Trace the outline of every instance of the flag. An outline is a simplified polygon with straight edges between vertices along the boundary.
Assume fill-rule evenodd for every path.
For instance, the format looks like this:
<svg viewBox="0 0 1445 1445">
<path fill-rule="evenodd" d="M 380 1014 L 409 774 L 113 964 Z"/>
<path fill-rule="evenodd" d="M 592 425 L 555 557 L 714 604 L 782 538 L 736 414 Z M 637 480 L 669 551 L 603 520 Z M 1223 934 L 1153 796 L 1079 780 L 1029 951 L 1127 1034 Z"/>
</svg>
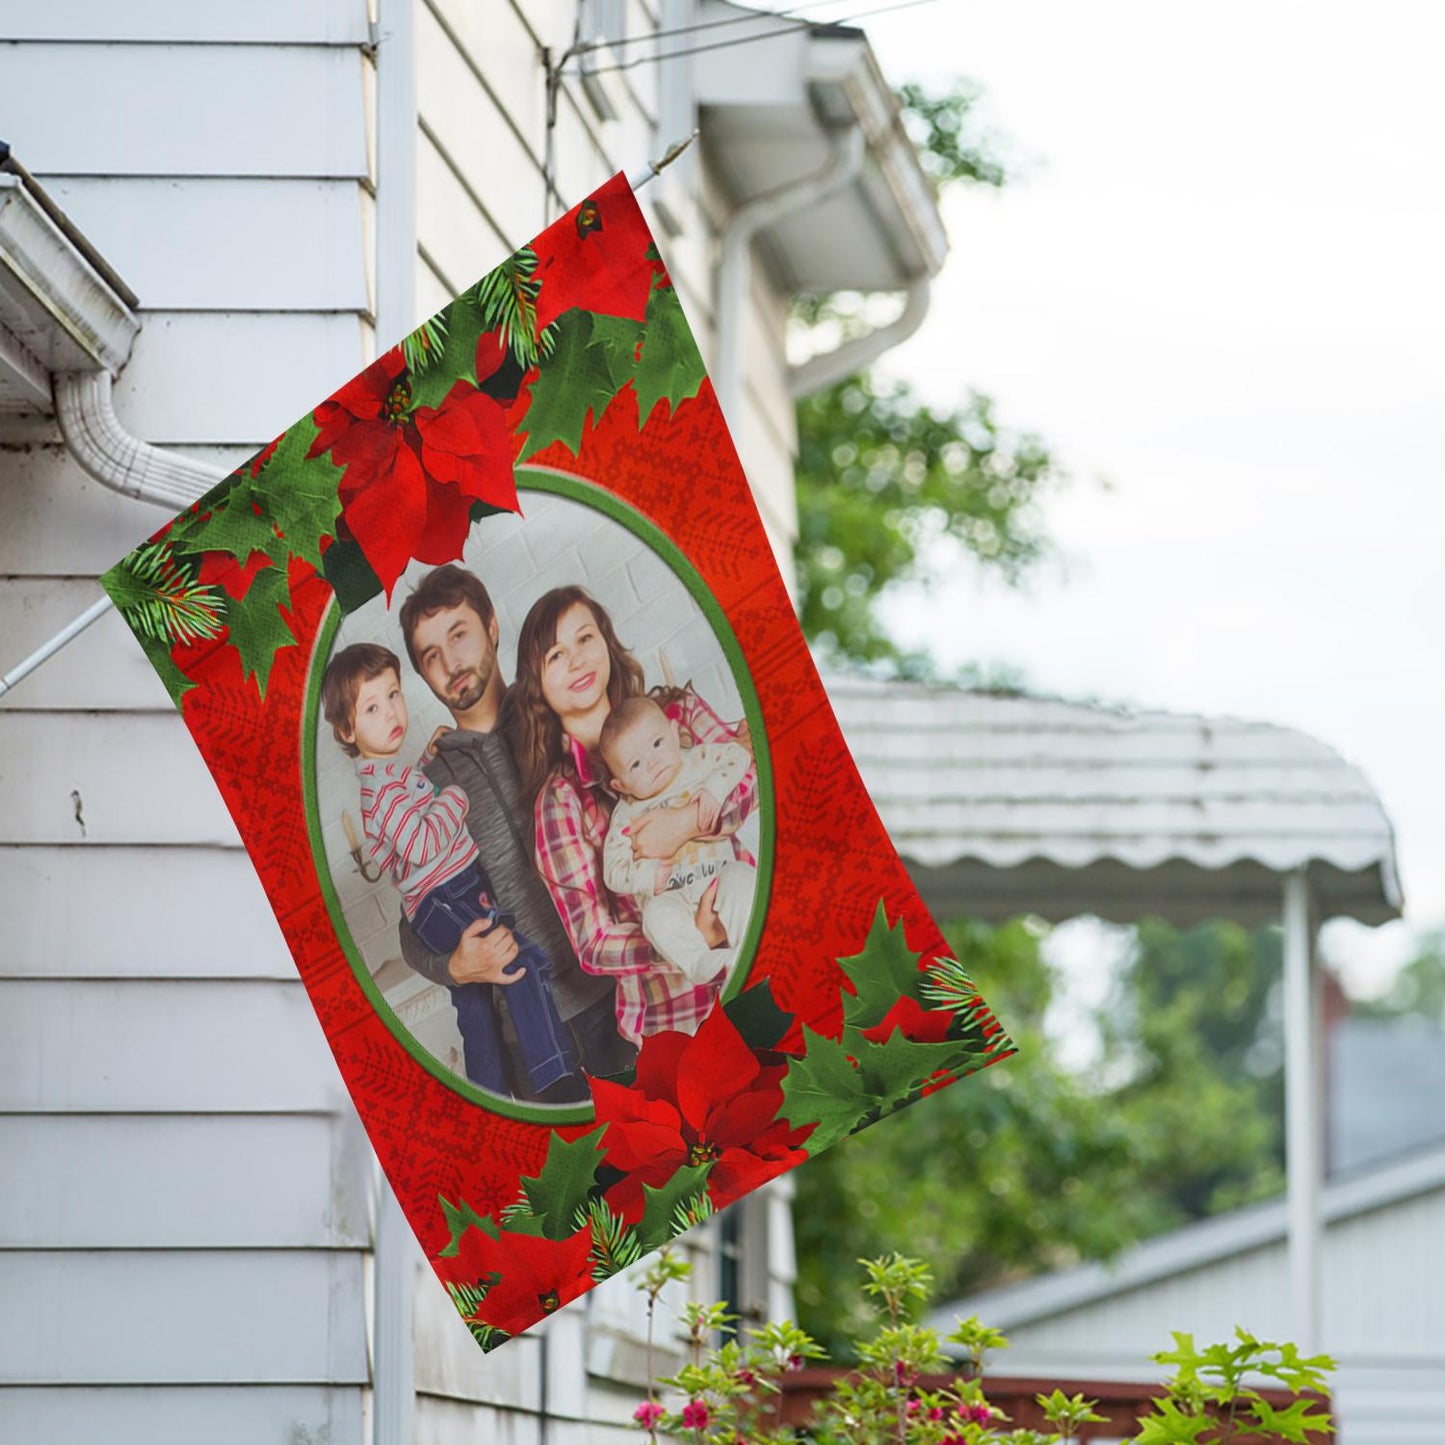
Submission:
<svg viewBox="0 0 1445 1445">
<path fill-rule="evenodd" d="M 260 877 L 377 1156 L 431 1264 L 480 1344 L 491 1349 L 674 1236 L 840 1139 L 1013 1050 L 926 913 L 866 794 L 825 697 L 673 284 L 624 177 L 617 176 L 347 383 L 108 572 L 102 582 L 155 666 L 213 774 Z"/>
</svg>

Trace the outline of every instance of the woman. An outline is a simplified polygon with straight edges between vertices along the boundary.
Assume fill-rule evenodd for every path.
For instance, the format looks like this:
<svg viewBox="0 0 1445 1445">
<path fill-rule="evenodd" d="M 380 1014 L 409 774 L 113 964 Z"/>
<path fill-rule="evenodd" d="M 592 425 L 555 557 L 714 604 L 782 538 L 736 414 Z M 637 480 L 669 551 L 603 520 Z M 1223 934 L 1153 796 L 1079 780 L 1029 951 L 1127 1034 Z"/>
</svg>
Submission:
<svg viewBox="0 0 1445 1445">
<path fill-rule="evenodd" d="M 594 755 L 603 724 L 615 704 L 645 691 L 642 667 L 618 640 L 607 612 L 582 587 L 568 586 L 547 592 L 531 607 L 519 634 L 516 680 L 511 691 L 516 755 L 526 794 L 534 800 L 537 861 L 584 970 L 616 977 L 618 1030 L 632 1042 L 665 1029 L 693 1033 L 717 1001 L 718 983 L 679 986 L 671 965 L 658 958 L 643 935 L 640 913 L 632 899 L 612 894 L 603 883 L 602 851 L 614 802 Z M 636 856 L 668 860 L 690 840 L 734 832 L 756 803 L 756 776 L 751 767 L 711 831 L 700 828 L 696 809 L 657 809 L 640 819 L 632 833 Z M 748 744 L 745 731 L 728 727 L 693 691 L 672 689 L 654 694 L 682 730 L 684 743 L 739 741 Z M 697 908 L 697 927 L 714 947 L 728 941 L 713 905 L 715 888 L 708 889 Z"/>
</svg>

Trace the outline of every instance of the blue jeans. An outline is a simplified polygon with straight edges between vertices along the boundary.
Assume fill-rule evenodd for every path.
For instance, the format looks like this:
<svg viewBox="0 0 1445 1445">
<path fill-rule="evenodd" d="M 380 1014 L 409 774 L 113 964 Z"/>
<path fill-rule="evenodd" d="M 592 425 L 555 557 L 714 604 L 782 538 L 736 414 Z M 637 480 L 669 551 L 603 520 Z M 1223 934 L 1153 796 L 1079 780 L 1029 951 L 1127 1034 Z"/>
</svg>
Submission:
<svg viewBox="0 0 1445 1445">
<path fill-rule="evenodd" d="M 538 1094 L 580 1074 L 571 1036 L 557 1013 L 550 986 L 550 961 L 539 945 L 514 931 L 519 954 L 506 971 L 527 970 L 517 982 L 506 986 L 480 983 L 449 986 L 462 1039 L 466 1077 L 484 1089 L 505 1095 L 511 1094 L 496 999 L 503 994 L 519 1044 L 522 1068 L 533 1091 Z M 424 895 L 411 921 L 418 938 L 434 953 L 452 954 L 464 930 L 478 919 L 511 928 L 512 918 L 482 898 L 490 898 L 490 882 L 476 863 Z"/>
</svg>

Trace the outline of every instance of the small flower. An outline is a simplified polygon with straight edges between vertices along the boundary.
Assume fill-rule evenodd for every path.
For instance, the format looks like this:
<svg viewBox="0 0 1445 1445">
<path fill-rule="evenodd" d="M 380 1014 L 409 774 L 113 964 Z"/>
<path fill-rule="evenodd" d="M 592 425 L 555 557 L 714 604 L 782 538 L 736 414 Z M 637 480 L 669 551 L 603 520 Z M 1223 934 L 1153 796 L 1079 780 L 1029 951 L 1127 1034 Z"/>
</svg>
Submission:
<svg viewBox="0 0 1445 1445">
<path fill-rule="evenodd" d="M 910 1399 L 906 1402 L 905 1411 L 907 1416 L 912 1417 L 917 1415 L 922 1408 L 921 1402 L 916 1399 Z"/>
<path fill-rule="evenodd" d="M 987 1404 L 980 1402 L 962 1405 L 959 1410 L 960 1417 L 967 1422 L 982 1425 L 991 1424 L 993 1417 L 991 1408 Z"/>
<path fill-rule="evenodd" d="M 801 1354 L 796 1353 L 789 1355 L 786 1365 L 786 1369 L 790 1372 L 796 1372 L 801 1370 L 804 1366 L 805 1362 L 804 1358 Z"/>
<path fill-rule="evenodd" d="M 680 1417 L 682 1426 L 687 1429 L 702 1430 L 706 1428 L 711 1418 L 709 1409 L 704 1401 L 695 1399 L 684 1406 Z"/>
<path fill-rule="evenodd" d="M 945 1410 L 940 1406 L 934 1406 L 929 1409 L 927 1419 L 932 1422 L 941 1422 L 945 1417 Z"/>
<path fill-rule="evenodd" d="M 647 1400 L 638 1405 L 633 1414 L 633 1418 L 642 1428 L 651 1430 L 665 1414 L 663 1407 L 655 1401 Z"/>
<path fill-rule="evenodd" d="M 757 1374 L 750 1368 L 745 1366 L 736 1370 L 734 1378 L 739 1383 L 751 1387 L 757 1383 Z"/>
</svg>

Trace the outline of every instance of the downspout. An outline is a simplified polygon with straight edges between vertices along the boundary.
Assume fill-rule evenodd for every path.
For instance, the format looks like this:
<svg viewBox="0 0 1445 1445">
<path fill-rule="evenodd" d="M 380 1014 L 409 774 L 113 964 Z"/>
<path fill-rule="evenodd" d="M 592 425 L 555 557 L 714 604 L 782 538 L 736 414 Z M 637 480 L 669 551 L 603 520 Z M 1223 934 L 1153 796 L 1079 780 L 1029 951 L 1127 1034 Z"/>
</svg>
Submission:
<svg viewBox="0 0 1445 1445">
<path fill-rule="evenodd" d="M 203 462 L 164 451 L 128 433 L 118 418 L 113 407 L 113 378 L 105 371 L 55 373 L 52 385 L 55 411 L 67 450 L 90 476 L 115 492 L 175 511 L 183 509 L 227 476 L 226 471 Z"/>
<path fill-rule="evenodd" d="M 376 70 L 376 341 L 378 352 L 400 341 L 415 325 L 415 281 L 417 262 L 416 184 L 417 108 L 412 0 L 380 0 L 370 35 Z M 373 1287 L 373 1445 L 410 1445 L 414 1438 L 415 1388 L 414 1295 L 417 1258 L 417 1244 L 389 1182 L 378 1165 L 376 1172 L 376 1219 L 372 1269 Z"/>
<path fill-rule="evenodd" d="M 783 186 L 747 202 L 733 213 L 721 235 L 717 288 L 717 354 L 712 378 L 723 413 L 736 435 L 741 435 L 743 392 L 742 343 L 751 276 L 750 245 L 759 232 L 790 215 L 821 202 L 850 183 L 861 173 L 866 143 L 861 125 L 854 123 L 833 136 L 829 163 L 814 176 Z"/>
<path fill-rule="evenodd" d="M 931 279 L 925 274 L 912 279 L 906 291 L 903 312 L 893 322 L 846 341 L 833 350 L 822 353 L 790 369 L 788 375 L 789 393 L 795 401 L 812 395 L 868 367 L 882 355 L 909 338 L 919 329 L 928 312 L 931 298 Z"/>
</svg>

